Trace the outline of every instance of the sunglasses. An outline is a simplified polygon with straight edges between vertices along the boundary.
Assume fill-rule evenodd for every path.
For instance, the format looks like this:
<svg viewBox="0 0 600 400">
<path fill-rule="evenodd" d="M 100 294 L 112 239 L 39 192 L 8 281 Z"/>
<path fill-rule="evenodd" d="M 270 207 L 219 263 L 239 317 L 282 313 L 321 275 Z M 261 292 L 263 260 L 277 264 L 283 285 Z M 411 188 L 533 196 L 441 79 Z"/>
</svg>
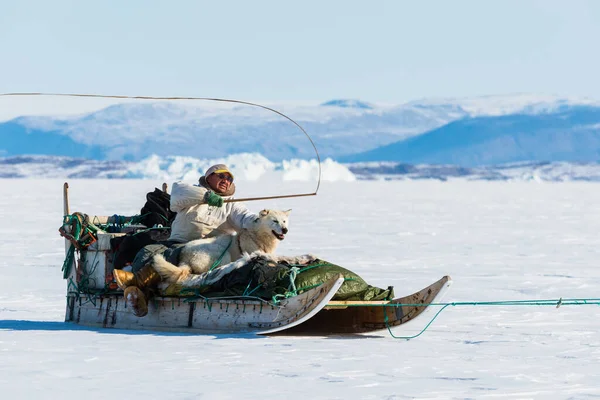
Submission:
<svg viewBox="0 0 600 400">
<path fill-rule="evenodd" d="M 222 180 L 226 180 L 232 183 L 234 179 L 232 175 L 221 173 L 217 173 L 219 174 L 215 174 L 218 178 Z"/>
</svg>

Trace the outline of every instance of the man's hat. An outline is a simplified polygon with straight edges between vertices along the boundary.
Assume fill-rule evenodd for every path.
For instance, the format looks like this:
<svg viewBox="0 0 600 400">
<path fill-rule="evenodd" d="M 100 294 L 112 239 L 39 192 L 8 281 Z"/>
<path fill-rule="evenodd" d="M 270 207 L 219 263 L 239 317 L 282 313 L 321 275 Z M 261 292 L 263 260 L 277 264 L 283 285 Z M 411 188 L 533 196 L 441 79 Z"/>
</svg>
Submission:
<svg viewBox="0 0 600 400">
<path fill-rule="evenodd" d="M 207 169 L 207 170 L 204 176 L 207 178 L 212 174 L 215 173 L 227 173 L 234 177 L 234 176 L 225 164 L 216 164 Z"/>
<path fill-rule="evenodd" d="M 209 185 L 207 181 L 207 177 L 214 173 L 229 173 L 233 178 L 233 175 L 226 165 L 222 164 L 217 164 L 212 166 L 206 171 L 205 175 L 199 178 L 199 185 L 208 189 L 217 191 L 219 195 L 224 196 L 232 196 L 235 192 L 235 184 L 231 181 L 229 188 L 226 192 L 222 193 L 217 190 Z"/>
</svg>

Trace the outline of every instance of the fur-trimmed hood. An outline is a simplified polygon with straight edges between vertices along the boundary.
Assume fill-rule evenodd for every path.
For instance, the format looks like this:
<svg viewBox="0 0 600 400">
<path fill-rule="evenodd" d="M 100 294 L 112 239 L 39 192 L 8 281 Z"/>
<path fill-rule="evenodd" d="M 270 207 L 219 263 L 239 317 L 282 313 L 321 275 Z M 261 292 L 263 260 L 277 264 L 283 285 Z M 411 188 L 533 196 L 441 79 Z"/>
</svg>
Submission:
<svg viewBox="0 0 600 400">
<path fill-rule="evenodd" d="M 227 192 L 223 193 L 219 193 L 214 190 L 207 182 L 205 176 L 201 176 L 199 180 L 199 184 L 203 187 L 214 192 L 219 195 L 223 197 L 227 197 L 232 196 L 235 192 L 235 185 L 232 181 Z"/>
</svg>

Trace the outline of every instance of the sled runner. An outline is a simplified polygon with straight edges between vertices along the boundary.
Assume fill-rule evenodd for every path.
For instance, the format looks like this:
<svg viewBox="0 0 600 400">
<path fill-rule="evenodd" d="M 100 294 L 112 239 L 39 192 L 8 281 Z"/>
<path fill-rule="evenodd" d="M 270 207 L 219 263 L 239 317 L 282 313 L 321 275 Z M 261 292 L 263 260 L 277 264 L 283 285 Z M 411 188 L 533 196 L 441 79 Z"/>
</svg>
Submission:
<svg viewBox="0 0 600 400">
<path fill-rule="evenodd" d="M 283 334 L 298 335 L 319 335 L 387 333 L 388 327 L 393 330 L 425 314 L 432 307 L 427 304 L 440 302 L 453 281 L 449 276 L 444 276 L 438 281 L 419 291 L 407 296 L 388 301 L 330 301 L 326 307 L 309 320 L 302 324 L 285 331 Z"/>
</svg>

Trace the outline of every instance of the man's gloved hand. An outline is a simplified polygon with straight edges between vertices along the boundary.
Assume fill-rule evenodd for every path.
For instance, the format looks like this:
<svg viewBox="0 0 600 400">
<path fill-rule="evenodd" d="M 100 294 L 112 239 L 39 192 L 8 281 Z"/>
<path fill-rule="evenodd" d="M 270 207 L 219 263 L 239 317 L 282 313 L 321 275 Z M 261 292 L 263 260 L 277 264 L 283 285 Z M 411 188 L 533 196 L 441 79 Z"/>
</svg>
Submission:
<svg viewBox="0 0 600 400">
<path fill-rule="evenodd" d="M 205 193 L 204 198 L 204 202 L 211 206 L 221 207 L 222 206 L 224 201 L 222 197 L 210 190 Z"/>
</svg>

